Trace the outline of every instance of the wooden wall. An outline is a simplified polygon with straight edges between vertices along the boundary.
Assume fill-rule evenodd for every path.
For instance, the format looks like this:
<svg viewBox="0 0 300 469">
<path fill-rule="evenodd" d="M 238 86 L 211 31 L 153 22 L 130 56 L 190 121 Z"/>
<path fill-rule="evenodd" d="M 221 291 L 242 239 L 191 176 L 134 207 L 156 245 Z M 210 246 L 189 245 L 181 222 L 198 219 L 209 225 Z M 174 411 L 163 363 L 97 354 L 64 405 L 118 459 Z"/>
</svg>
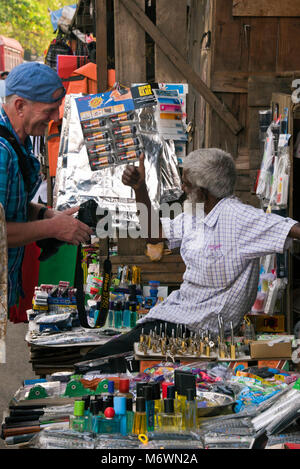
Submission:
<svg viewBox="0 0 300 469">
<path fill-rule="evenodd" d="M 233 134 L 211 108 L 207 117 L 207 134 L 206 145 L 219 147 L 233 154 L 236 159 L 239 174 L 236 193 L 246 202 L 258 207 L 258 201 L 253 192 L 253 187 L 261 161 L 261 155 L 259 139 L 258 111 L 270 107 L 272 92 L 290 93 L 292 80 L 299 75 L 300 65 L 300 55 L 298 51 L 300 24 L 300 0 L 295 0 L 286 2 L 253 0 L 213 0 L 211 61 L 210 74 L 211 89 L 231 110 L 244 129 L 237 135 Z"/>
<path fill-rule="evenodd" d="M 174 0 L 152 0 L 148 3 L 143 0 L 114 0 L 115 59 L 116 79 L 122 84 L 129 87 L 131 83 L 148 81 L 147 64 L 146 31 L 155 42 L 153 59 L 155 64 L 154 77 L 155 81 L 189 82 L 189 91 L 187 107 L 188 119 L 193 125 L 193 137 L 188 146 L 188 151 L 203 147 L 217 147 L 229 152 L 234 156 L 238 170 L 236 194 L 245 202 L 259 207 L 259 201 L 253 191 L 262 156 L 259 138 L 259 111 L 270 107 L 272 92 L 290 93 L 292 80 L 299 76 L 300 58 L 298 51 L 298 40 L 300 29 L 300 0 L 290 0 L 286 2 L 261 0 Z M 141 13 L 145 13 L 149 4 L 155 8 L 155 14 L 150 27 Z M 230 125 L 224 116 L 228 110 L 237 124 Z M 132 248 L 140 253 L 144 251 L 143 243 Z M 208 87 L 209 93 L 203 88 L 203 84 Z M 141 9 L 133 12 L 136 6 Z"/>
</svg>

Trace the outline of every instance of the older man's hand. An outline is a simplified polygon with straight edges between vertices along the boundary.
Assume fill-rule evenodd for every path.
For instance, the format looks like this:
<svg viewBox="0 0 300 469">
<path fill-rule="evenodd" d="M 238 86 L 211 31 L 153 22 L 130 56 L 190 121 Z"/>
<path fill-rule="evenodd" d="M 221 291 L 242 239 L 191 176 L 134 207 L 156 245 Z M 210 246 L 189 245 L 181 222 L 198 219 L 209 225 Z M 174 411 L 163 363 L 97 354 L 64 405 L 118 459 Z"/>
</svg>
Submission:
<svg viewBox="0 0 300 469">
<path fill-rule="evenodd" d="M 131 187 L 136 191 L 140 189 L 145 183 L 145 170 L 144 161 L 145 157 L 143 153 L 140 157 L 139 161 L 139 165 L 138 167 L 131 165 L 127 165 L 122 176 L 122 180 L 123 184 Z"/>
</svg>

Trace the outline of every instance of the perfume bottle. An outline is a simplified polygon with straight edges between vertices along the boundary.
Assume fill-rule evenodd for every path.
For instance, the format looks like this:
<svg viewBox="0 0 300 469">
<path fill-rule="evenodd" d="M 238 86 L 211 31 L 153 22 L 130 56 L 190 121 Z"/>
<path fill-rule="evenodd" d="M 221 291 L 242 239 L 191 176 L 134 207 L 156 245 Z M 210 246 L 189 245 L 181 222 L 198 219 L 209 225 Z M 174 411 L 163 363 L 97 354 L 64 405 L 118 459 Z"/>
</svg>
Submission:
<svg viewBox="0 0 300 469">
<path fill-rule="evenodd" d="M 116 415 L 115 414 L 115 410 L 111 407 L 107 407 L 104 412 L 104 416 L 99 416 L 98 421 L 98 433 L 103 434 L 109 434 L 120 433 L 120 417 Z"/>
<path fill-rule="evenodd" d="M 86 430 L 87 426 L 87 421 L 88 417 L 84 416 L 84 408 L 85 404 L 84 401 L 79 400 L 74 402 L 74 411 L 73 415 L 70 416 L 69 422 L 69 426 L 72 430 L 80 432 L 84 432 Z"/>
<path fill-rule="evenodd" d="M 103 399 L 102 395 L 95 395 L 94 400 L 95 401 L 97 401 L 98 410 L 98 414 L 103 416 Z"/>
<path fill-rule="evenodd" d="M 187 395 L 187 389 L 194 389 L 195 394 L 196 396 L 196 377 L 191 372 L 180 370 L 175 370 L 174 374 L 175 378 L 176 397 L 180 404 L 180 413 L 185 416 L 185 410 Z M 182 423 L 183 427 L 181 428 L 185 429 L 185 420 L 183 419 Z"/>
<path fill-rule="evenodd" d="M 164 412 L 158 414 L 158 419 L 159 431 L 164 432 L 178 432 L 182 430 L 182 414 L 178 412 L 174 413 L 174 400 L 169 398 L 164 399 Z"/>
<path fill-rule="evenodd" d="M 158 427 L 158 424 L 157 415 L 163 411 L 163 403 L 161 399 L 161 394 L 160 383 L 158 382 L 150 382 L 148 383 L 152 388 L 152 395 L 154 402 L 154 410 L 155 416 L 154 423 L 155 427 Z"/>
<path fill-rule="evenodd" d="M 176 392 L 175 385 L 173 384 L 169 386 L 168 386 L 166 391 L 166 398 L 175 400 L 174 401 L 174 409 L 175 413 L 182 413 L 181 408 L 181 402 L 176 397 Z M 164 409 L 164 404 L 162 399 L 162 409 Z M 162 411 L 163 413 L 163 410 Z"/>
<path fill-rule="evenodd" d="M 187 388 L 187 397 L 185 405 L 185 413 L 184 415 L 185 427 L 187 431 L 193 431 L 196 429 L 197 413 L 197 403 L 195 397 L 195 391 L 193 388 L 189 388 L 188 390 Z"/>
<path fill-rule="evenodd" d="M 127 430 L 127 434 L 130 435 L 132 434 L 134 418 L 133 405 L 133 398 L 129 397 L 131 398 L 126 398 L 126 412 Z"/>
<path fill-rule="evenodd" d="M 89 431 L 93 433 L 95 436 L 98 432 L 98 428 L 99 410 L 99 401 L 95 400 L 93 400 L 90 405 L 90 410 L 91 414 L 90 425 Z"/>
<path fill-rule="evenodd" d="M 136 396 L 139 397 L 144 397 L 144 395 L 143 388 L 148 385 L 148 382 L 146 381 L 139 381 L 141 382 L 137 382 L 136 387 Z"/>
<path fill-rule="evenodd" d="M 145 398 L 143 397 L 137 397 L 136 400 L 136 412 L 135 412 L 133 425 L 132 434 L 138 436 L 138 435 L 147 433 L 147 426 L 146 409 L 146 405 Z"/>
<path fill-rule="evenodd" d="M 154 431 L 155 419 L 155 409 L 153 397 L 152 386 L 145 386 L 143 389 L 145 399 L 146 409 L 147 430 L 149 432 Z"/>
<path fill-rule="evenodd" d="M 119 300 L 115 306 L 114 315 L 114 328 L 119 329 L 123 328 L 122 327 L 123 319 L 122 304 Z"/>
<path fill-rule="evenodd" d="M 107 319 L 105 326 L 106 327 L 111 328 L 109 327 L 113 327 L 114 323 L 114 301 L 110 301 L 109 304 L 109 311 Z"/>
<path fill-rule="evenodd" d="M 86 426 L 84 431 L 90 431 L 91 423 L 91 411 L 90 413 L 91 396 L 89 395 L 85 396 L 83 396 L 82 399 L 84 402 L 84 410 L 85 422 Z"/>
<path fill-rule="evenodd" d="M 113 395 L 107 395 L 102 398 L 102 414 L 104 414 L 105 410 L 108 408 L 113 408 Z"/>
<path fill-rule="evenodd" d="M 130 327 L 130 316 L 129 301 L 126 301 L 124 306 L 123 317 L 123 327 L 128 328 Z"/>
<path fill-rule="evenodd" d="M 126 397 L 119 396 L 115 396 L 113 399 L 113 404 L 116 416 L 119 416 L 120 422 L 120 433 L 123 435 L 127 435 L 127 428 L 126 407 Z"/>
<path fill-rule="evenodd" d="M 167 389 L 168 387 L 173 385 L 174 387 L 174 383 L 172 382 L 163 381 L 161 385 L 162 393 L 162 399 L 168 398 L 167 397 Z"/>
<path fill-rule="evenodd" d="M 136 307 L 136 303 L 134 302 L 130 302 L 129 305 L 129 312 L 130 310 L 129 319 L 129 326 L 130 328 L 134 328 L 136 326 L 137 316 Z"/>
</svg>

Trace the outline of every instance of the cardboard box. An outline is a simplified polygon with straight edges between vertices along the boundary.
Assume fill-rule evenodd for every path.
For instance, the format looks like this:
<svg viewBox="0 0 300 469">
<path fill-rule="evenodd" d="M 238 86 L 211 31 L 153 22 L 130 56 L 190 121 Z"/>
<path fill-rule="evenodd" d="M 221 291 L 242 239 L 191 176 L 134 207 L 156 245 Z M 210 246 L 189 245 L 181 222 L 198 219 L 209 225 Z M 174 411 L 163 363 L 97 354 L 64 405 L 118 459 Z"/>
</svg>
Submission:
<svg viewBox="0 0 300 469">
<path fill-rule="evenodd" d="M 291 341 L 285 342 L 278 342 L 273 340 L 269 341 L 260 341 L 254 341 L 250 343 L 250 355 L 252 359 L 277 358 L 291 358 L 292 350 Z"/>
<path fill-rule="evenodd" d="M 247 316 L 251 322 L 254 326 L 255 332 L 264 332 L 277 333 L 285 331 L 285 315 L 278 315 L 256 314 L 248 314 Z"/>
</svg>

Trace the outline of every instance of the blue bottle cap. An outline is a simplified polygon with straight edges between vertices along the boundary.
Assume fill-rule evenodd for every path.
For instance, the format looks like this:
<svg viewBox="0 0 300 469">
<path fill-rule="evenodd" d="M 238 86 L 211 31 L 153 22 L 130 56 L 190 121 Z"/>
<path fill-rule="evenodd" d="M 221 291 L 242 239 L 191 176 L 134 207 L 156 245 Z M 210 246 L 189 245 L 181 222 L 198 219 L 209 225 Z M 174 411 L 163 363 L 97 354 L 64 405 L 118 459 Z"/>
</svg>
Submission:
<svg viewBox="0 0 300 469">
<path fill-rule="evenodd" d="M 108 392 L 113 394 L 114 392 L 114 381 L 108 381 Z"/>
<path fill-rule="evenodd" d="M 127 406 L 126 401 L 126 397 L 116 396 L 113 400 L 113 406 L 116 414 L 126 414 L 126 408 Z"/>
</svg>

